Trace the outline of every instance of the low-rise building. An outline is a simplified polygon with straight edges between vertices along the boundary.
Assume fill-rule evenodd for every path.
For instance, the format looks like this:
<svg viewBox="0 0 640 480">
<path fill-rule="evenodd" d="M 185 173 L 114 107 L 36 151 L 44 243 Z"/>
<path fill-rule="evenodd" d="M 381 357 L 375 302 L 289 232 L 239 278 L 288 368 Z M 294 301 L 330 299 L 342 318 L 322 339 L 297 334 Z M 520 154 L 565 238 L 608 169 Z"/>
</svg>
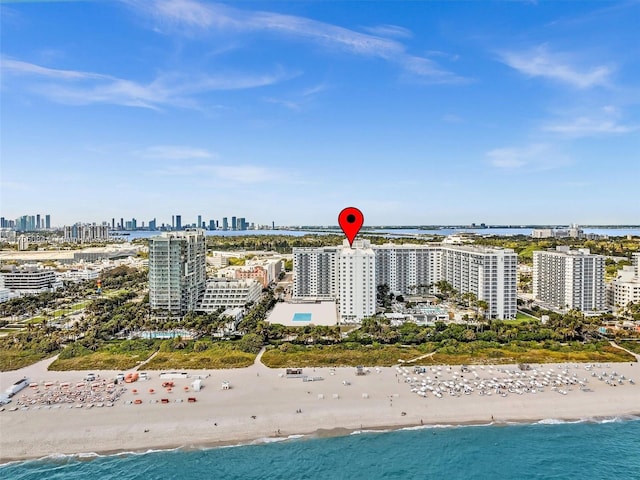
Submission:
<svg viewBox="0 0 640 480">
<path fill-rule="evenodd" d="M 256 280 L 250 279 L 235 280 L 235 279 L 214 278 L 207 281 L 206 288 L 199 306 L 196 310 L 211 314 L 221 308 L 243 307 L 248 304 L 257 302 L 260 298 L 262 291 L 262 287 Z"/>
<path fill-rule="evenodd" d="M 58 274 L 58 279 L 65 281 L 79 282 L 87 280 L 94 280 L 98 278 L 100 273 L 96 270 L 86 269 L 72 269 Z"/>
<path fill-rule="evenodd" d="M 269 282 L 267 270 L 266 270 L 261 266 L 254 266 L 250 267 L 242 268 L 235 270 L 235 279 L 253 279 L 257 281 L 261 284 L 263 288 L 268 286 Z"/>
<path fill-rule="evenodd" d="M 7 272 L 3 272 L 0 276 L 0 288 L 5 288 L 20 295 L 36 294 L 46 292 L 52 292 L 63 287 L 62 281 L 58 280 L 54 270 L 45 268 L 41 268 L 34 265 L 30 265 L 22 267 L 15 268 Z"/>
<path fill-rule="evenodd" d="M 640 304 L 640 253 L 633 253 L 633 265 L 623 267 L 611 284 L 608 291 L 608 304 L 614 313 L 618 313 L 624 310 L 629 303 L 635 303 Z"/>
</svg>

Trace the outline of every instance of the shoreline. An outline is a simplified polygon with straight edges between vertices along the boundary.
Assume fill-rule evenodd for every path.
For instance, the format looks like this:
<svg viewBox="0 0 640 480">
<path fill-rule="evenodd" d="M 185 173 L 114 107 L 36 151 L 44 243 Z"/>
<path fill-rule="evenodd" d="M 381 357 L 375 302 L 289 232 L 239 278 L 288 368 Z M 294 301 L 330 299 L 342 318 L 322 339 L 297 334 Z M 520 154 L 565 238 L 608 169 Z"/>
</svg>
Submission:
<svg viewBox="0 0 640 480">
<path fill-rule="evenodd" d="M 12 464 L 33 461 L 45 461 L 49 459 L 70 458 L 75 458 L 79 461 L 90 461 L 96 458 L 115 456 L 140 455 L 174 451 L 199 451 L 260 445 L 303 440 L 311 440 L 343 437 L 354 435 L 380 434 L 407 431 L 438 429 L 447 429 L 471 427 L 503 427 L 537 425 L 582 424 L 580 423 L 593 424 L 619 423 L 634 421 L 640 421 L 640 409 L 638 412 L 619 415 L 588 418 L 547 418 L 524 420 L 514 420 L 506 419 L 485 423 L 481 421 L 470 421 L 444 424 L 436 423 L 365 426 L 361 429 L 349 429 L 341 427 L 322 429 L 318 429 L 313 432 L 254 438 L 189 444 L 168 444 L 152 448 L 142 446 L 136 449 L 114 449 L 99 451 L 68 453 L 53 453 L 43 456 L 30 456 L 11 458 L 0 458 L 0 468 Z"/>
<path fill-rule="evenodd" d="M 86 372 L 53 372 L 46 369 L 48 362 L 44 361 L 16 372 L 3 372 L 0 376 L 0 391 L 26 375 L 38 386 L 19 392 L 0 414 L 0 464 L 59 456 L 86 458 L 105 455 L 142 454 L 159 450 L 196 450 L 389 431 L 474 426 L 505 426 L 523 424 L 589 422 L 600 423 L 640 419 L 640 386 L 627 380 L 638 376 L 640 368 L 631 363 L 591 366 L 587 364 L 545 364 L 538 366 L 538 380 L 561 378 L 574 384 L 519 391 L 518 384 L 536 372 L 521 372 L 516 365 L 474 366 L 463 372 L 460 366 L 430 366 L 424 374 L 402 367 L 373 367 L 368 375 L 358 376 L 354 368 L 304 368 L 304 374 L 319 380 L 305 382 L 300 378 L 285 378 L 284 369 L 270 369 L 259 363 L 244 369 L 208 371 L 188 371 L 192 378 L 175 380 L 174 392 L 164 391 L 158 371 L 149 371 L 149 380 L 124 385 L 127 389 L 111 408 L 99 408 L 88 400 L 80 407 L 78 401 L 57 405 L 43 405 L 42 396 L 51 392 L 42 385 L 52 382 L 56 386 L 71 382 L 72 388 L 86 376 Z M 448 385 L 474 386 L 475 391 L 443 391 L 439 397 L 427 388 L 438 383 Z M 494 381 L 508 384 L 483 394 L 478 383 Z M 195 392 L 190 386 L 197 375 L 202 377 L 203 390 Z M 102 379 L 114 378 L 118 372 L 96 371 Z M 608 379 L 625 379 L 614 387 L 598 377 L 603 375 Z M 231 383 L 231 390 L 222 389 L 224 382 Z M 187 402 L 188 397 L 196 397 L 197 402 Z"/>
</svg>

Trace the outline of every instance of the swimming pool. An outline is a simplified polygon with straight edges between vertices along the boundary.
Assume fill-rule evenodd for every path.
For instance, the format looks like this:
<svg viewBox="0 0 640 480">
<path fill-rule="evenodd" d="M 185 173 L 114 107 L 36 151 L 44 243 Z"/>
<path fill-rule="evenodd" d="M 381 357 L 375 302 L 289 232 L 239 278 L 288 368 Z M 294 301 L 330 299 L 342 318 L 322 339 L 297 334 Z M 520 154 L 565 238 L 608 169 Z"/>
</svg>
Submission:
<svg viewBox="0 0 640 480">
<path fill-rule="evenodd" d="M 293 316 L 292 321 L 296 322 L 300 321 L 301 322 L 310 322 L 312 317 L 312 313 L 295 313 Z"/>
</svg>

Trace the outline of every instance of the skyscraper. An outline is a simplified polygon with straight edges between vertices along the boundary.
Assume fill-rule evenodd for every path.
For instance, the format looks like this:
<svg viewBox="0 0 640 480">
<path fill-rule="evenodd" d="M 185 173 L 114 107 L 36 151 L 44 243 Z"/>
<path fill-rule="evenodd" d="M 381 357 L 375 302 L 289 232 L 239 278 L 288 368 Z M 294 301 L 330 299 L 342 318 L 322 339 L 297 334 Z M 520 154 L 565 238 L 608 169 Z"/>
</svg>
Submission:
<svg viewBox="0 0 640 480">
<path fill-rule="evenodd" d="M 228 223 L 228 219 L 227 217 L 223 217 L 222 222 L 222 229 L 223 231 L 227 231 L 229 226 Z"/>
<path fill-rule="evenodd" d="M 35 229 L 37 230 L 41 229 L 42 225 L 41 224 L 41 216 L 42 215 L 38 214 L 36 216 L 36 222 Z"/>
<path fill-rule="evenodd" d="M 237 230 L 237 220 L 235 216 L 232 216 L 231 219 L 231 229 L 233 230 Z"/>
<path fill-rule="evenodd" d="M 46 214 L 48 215 L 45 215 L 45 227 L 46 229 L 50 229 L 51 227 L 51 218 L 50 214 Z"/>
<path fill-rule="evenodd" d="M 196 228 L 204 228 L 202 221 L 202 216 L 200 215 L 197 216 L 197 221 Z"/>
<path fill-rule="evenodd" d="M 209 230 L 214 230 L 216 229 L 215 220 L 211 219 L 210 221 L 209 219 Z"/>
<path fill-rule="evenodd" d="M 181 215 L 175 215 L 175 223 L 176 221 L 175 229 L 179 231 L 183 229 L 182 228 Z"/>
<path fill-rule="evenodd" d="M 179 232 L 165 232 L 149 239 L 149 298 L 151 309 L 168 312 L 172 315 L 183 315 L 187 312 L 195 310 L 206 287 L 206 252 L 204 231 L 200 229 L 195 229 Z"/>
</svg>

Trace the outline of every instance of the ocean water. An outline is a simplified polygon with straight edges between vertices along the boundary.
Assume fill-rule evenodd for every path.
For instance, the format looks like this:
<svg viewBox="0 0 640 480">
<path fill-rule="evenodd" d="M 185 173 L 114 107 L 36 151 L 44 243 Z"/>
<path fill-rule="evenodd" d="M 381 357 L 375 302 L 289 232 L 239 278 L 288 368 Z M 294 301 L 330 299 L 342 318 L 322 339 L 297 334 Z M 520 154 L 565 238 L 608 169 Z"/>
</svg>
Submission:
<svg viewBox="0 0 640 480">
<path fill-rule="evenodd" d="M 342 437 L 324 438 L 305 437 L 276 442 L 266 439 L 260 444 L 197 450 L 178 450 L 90 457 L 63 456 L 9 464 L 0 467 L 0 478 L 8 480 L 45 479 L 127 480 L 132 479 L 322 479 L 448 479 L 640 479 L 640 420 L 613 419 L 596 422 L 567 423 L 551 420 L 525 425 L 505 425 L 442 427 L 421 427 L 390 432 L 364 432 Z"/>
<path fill-rule="evenodd" d="M 443 228 L 435 230 L 411 229 L 390 229 L 368 230 L 367 233 L 392 237 L 399 237 L 417 235 L 449 235 L 462 232 L 469 232 L 481 235 L 492 235 L 505 236 L 524 235 L 529 236 L 532 232 L 532 228 L 495 228 L 479 229 L 457 228 Z M 329 233 L 325 231 L 281 230 L 256 230 L 236 231 L 206 230 L 204 235 L 227 237 L 254 235 L 252 236 L 270 235 L 303 236 L 309 234 L 323 235 Z M 640 227 L 626 227 L 624 228 L 583 228 L 584 232 L 613 236 L 640 235 Z M 127 233 L 119 238 L 129 241 L 140 238 L 147 238 L 161 234 L 157 231 L 150 231 L 140 230 L 128 232 L 114 232 L 116 236 Z M 335 230 L 333 234 L 340 234 L 340 230 Z"/>
</svg>

